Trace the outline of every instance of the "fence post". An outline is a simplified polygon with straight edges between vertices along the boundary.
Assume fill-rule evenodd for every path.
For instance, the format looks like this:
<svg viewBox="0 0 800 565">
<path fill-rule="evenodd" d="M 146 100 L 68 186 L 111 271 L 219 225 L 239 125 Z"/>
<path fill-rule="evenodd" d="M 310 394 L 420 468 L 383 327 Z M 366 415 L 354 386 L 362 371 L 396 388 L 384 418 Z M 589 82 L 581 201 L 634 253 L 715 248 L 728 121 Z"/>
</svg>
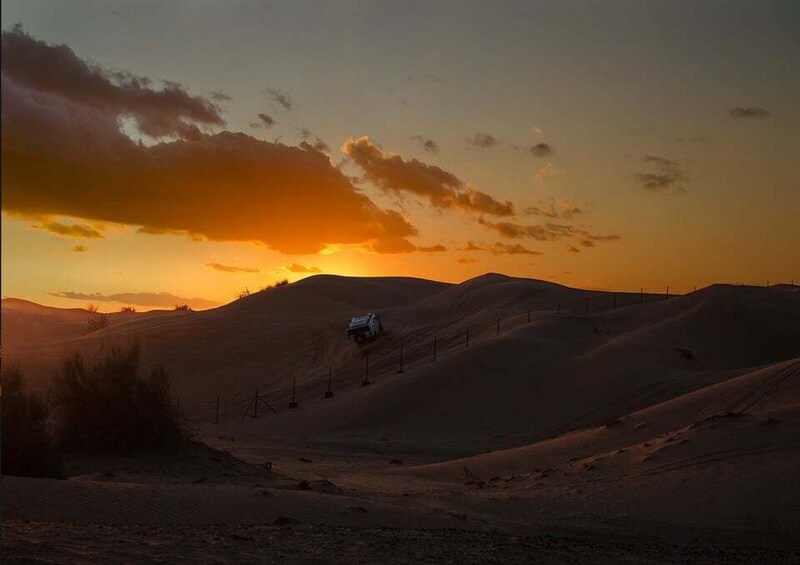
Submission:
<svg viewBox="0 0 800 565">
<path fill-rule="evenodd" d="M 643 288 L 644 287 L 640 288 L 640 304 L 643 304 Z"/>
<path fill-rule="evenodd" d="M 219 397 L 217 394 L 215 404 L 215 417 L 214 424 L 219 424 Z"/>
<path fill-rule="evenodd" d="M 332 368 L 333 367 L 329 366 L 328 379 L 328 383 L 326 392 L 324 394 L 324 398 L 326 399 L 331 398 L 333 397 L 332 388 Z"/>
<path fill-rule="evenodd" d="M 670 296 L 669 291 L 669 285 L 667 285 L 666 290 L 666 297 L 668 300 Z"/>
<path fill-rule="evenodd" d="M 557 303 L 557 313 L 561 314 L 560 313 L 560 305 L 561 307 L 560 303 Z"/>
<path fill-rule="evenodd" d="M 369 380 L 369 355 L 366 355 L 365 360 L 365 375 L 363 380 L 362 381 L 361 385 L 364 386 L 371 384 Z"/>
<path fill-rule="evenodd" d="M 289 409 L 293 409 L 298 407 L 298 403 L 296 401 L 296 376 L 294 376 L 293 379 L 292 394 L 292 398 L 289 404 Z"/>
<path fill-rule="evenodd" d="M 399 368 L 396 373 L 402 373 L 404 372 L 403 365 L 404 344 L 401 343 L 400 347 Z"/>
</svg>

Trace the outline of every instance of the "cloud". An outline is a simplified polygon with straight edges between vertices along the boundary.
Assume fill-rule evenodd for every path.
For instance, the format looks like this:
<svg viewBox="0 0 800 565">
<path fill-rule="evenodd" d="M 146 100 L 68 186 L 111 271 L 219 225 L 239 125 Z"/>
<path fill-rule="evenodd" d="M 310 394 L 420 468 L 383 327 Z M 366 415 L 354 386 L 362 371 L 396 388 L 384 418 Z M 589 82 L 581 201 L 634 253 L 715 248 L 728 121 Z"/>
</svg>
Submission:
<svg viewBox="0 0 800 565">
<path fill-rule="evenodd" d="M 90 107 L 106 114 L 133 119 L 139 131 L 153 138 L 173 136 L 185 139 L 198 137 L 201 126 L 223 126 L 224 122 L 216 105 L 203 97 L 190 95 L 181 84 L 166 81 L 160 90 L 153 89 L 149 79 L 121 71 L 111 71 L 81 60 L 67 45 L 51 45 L 34 39 L 16 25 L 11 31 L 2 32 L 2 77 L 14 82 L 17 87 L 36 93 L 44 98 L 38 104 L 57 106 L 50 110 L 66 112 L 75 105 Z"/>
<path fill-rule="evenodd" d="M 495 146 L 499 143 L 497 139 L 490 134 L 486 133 L 478 133 L 471 137 L 466 140 L 468 144 L 474 147 L 482 149 L 490 148 Z"/>
<path fill-rule="evenodd" d="M 438 167 L 426 164 L 416 159 L 406 160 L 399 156 L 386 153 L 368 137 L 364 136 L 358 139 L 348 138 L 341 148 L 365 173 L 366 179 L 372 182 L 385 191 L 397 194 L 405 192 L 428 199 L 434 207 L 444 209 L 456 208 L 469 212 L 476 212 L 496 216 L 508 216 L 514 213 L 513 203 L 506 201 L 501 202 L 484 192 L 467 186 L 453 174 Z"/>
<path fill-rule="evenodd" d="M 264 126 L 263 127 L 269 128 L 276 124 L 276 121 L 270 116 L 264 113 L 258 113 L 257 117 L 259 121 L 254 124 L 250 124 L 256 127 Z"/>
<path fill-rule="evenodd" d="M 420 136 L 421 135 L 414 135 L 411 139 L 418 143 L 426 152 L 433 153 L 438 153 L 440 149 L 438 145 L 434 140 Z"/>
<path fill-rule="evenodd" d="M 476 258 L 470 257 L 458 257 L 456 261 L 461 264 L 474 264 L 479 262 L 480 261 Z"/>
<path fill-rule="evenodd" d="M 769 118 L 772 116 L 771 112 L 761 107 L 735 107 L 728 110 L 728 113 L 730 117 L 738 119 L 764 119 Z"/>
<path fill-rule="evenodd" d="M 331 148 L 320 137 L 315 135 L 311 130 L 305 127 L 301 127 L 297 129 L 303 141 L 299 145 L 304 148 L 329 153 Z"/>
<path fill-rule="evenodd" d="M 539 168 L 534 176 L 534 180 L 537 185 L 541 187 L 546 187 L 550 178 L 559 175 L 563 173 L 562 169 L 558 169 L 551 163 L 549 162 L 540 168 Z"/>
<path fill-rule="evenodd" d="M 508 244 L 500 242 L 496 242 L 491 246 L 478 245 L 469 240 L 466 246 L 461 250 L 470 252 L 475 251 L 485 251 L 490 252 L 495 255 L 502 255 L 506 254 L 511 255 L 542 255 L 543 253 L 525 247 L 520 244 Z"/>
<path fill-rule="evenodd" d="M 289 94 L 285 92 L 278 89 L 267 87 L 262 92 L 269 98 L 275 102 L 288 111 L 292 109 L 292 102 Z"/>
<path fill-rule="evenodd" d="M 650 155 L 646 155 L 642 160 L 656 169 L 652 172 L 634 174 L 634 178 L 640 183 L 643 188 L 652 192 L 664 192 L 681 193 L 686 191 L 683 183 L 688 179 L 685 173 L 682 169 L 679 162 L 663 157 Z"/>
<path fill-rule="evenodd" d="M 31 217 L 61 216 L 135 226 L 149 233 L 182 233 L 214 241 L 253 241 L 288 254 L 312 254 L 332 245 L 356 245 L 382 253 L 398 253 L 417 249 L 407 238 L 418 235 L 415 227 L 397 211 L 381 209 L 353 185 L 349 177 L 333 166 L 328 156 L 310 146 L 295 147 L 263 141 L 244 134 L 232 132 L 185 134 L 193 121 L 203 124 L 223 123 L 211 104 L 172 85 L 163 91 L 149 90 L 147 79 L 118 72 L 110 75 L 83 62 L 66 46 L 46 45 L 18 31 L 3 32 L 2 83 L 2 209 Z M 139 144 L 122 133 L 120 119 L 133 115 L 151 132 L 171 132 L 173 139 L 149 145 Z M 123 87 L 111 82 L 110 76 L 123 76 Z"/>
<path fill-rule="evenodd" d="M 614 234 L 604 235 L 593 234 L 584 228 L 565 224 L 547 223 L 543 224 L 527 225 L 509 222 L 491 222 L 479 217 L 478 223 L 508 239 L 532 239 L 538 241 L 555 241 L 571 237 L 577 238 L 581 243 L 586 242 L 592 245 L 596 242 L 609 242 L 621 239 L 619 235 Z"/>
<path fill-rule="evenodd" d="M 231 266 L 218 263 L 207 263 L 206 266 L 214 270 L 222 272 L 231 273 L 258 273 L 261 271 L 255 268 L 241 267 Z"/>
<path fill-rule="evenodd" d="M 546 157 L 555 153 L 554 149 L 551 145 L 541 142 L 543 143 L 538 143 L 528 148 L 528 152 L 532 155 L 536 157 Z"/>
<path fill-rule="evenodd" d="M 84 252 L 88 252 L 89 248 L 85 246 L 81 245 L 75 245 L 71 250 L 72 252 L 76 252 L 80 253 Z"/>
<path fill-rule="evenodd" d="M 92 239 L 103 239 L 104 237 L 99 231 L 89 226 L 81 224 L 72 224 L 68 225 L 57 222 L 49 222 L 45 221 L 39 224 L 34 224 L 35 227 L 49 231 L 63 236 L 70 237 Z"/>
<path fill-rule="evenodd" d="M 209 94 L 211 99 L 219 102 L 224 102 L 232 100 L 231 96 L 221 91 L 213 91 Z"/>
<path fill-rule="evenodd" d="M 289 271 L 295 273 L 305 273 L 309 274 L 322 272 L 319 267 L 308 267 L 295 263 L 291 263 L 284 268 Z"/>
<path fill-rule="evenodd" d="M 573 253 L 580 253 L 580 249 L 576 247 L 573 245 L 568 245 L 567 247 L 567 251 Z"/>
<path fill-rule="evenodd" d="M 577 216 L 584 214 L 584 210 L 569 200 L 563 199 L 556 201 L 552 199 L 546 202 L 541 202 L 537 205 L 526 207 L 522 212 L 526 214 L 550 218 L 556 218 L 571 219 Z"/>
<path fill-rule="evenodd" d="M 440 244 L 437 244 L 432 246 L 425 246 L 417 247 L 415 251 L 430 253 L 444 252 L 448 250 L 446 247 Z"/>
<path fill-rule="evenodd" d="M 93 302 L 117 302 L 131 305 L 164 308 L 171 308 L 177 305 L 186 304 L 195 309 L 212 308 L 219 303 L 201 298 L 185 298 L 166 292 L 131 292 L 111 294 L 73 292 L 67 291 L 49 293 L 54 297 Z"/>
</svg>

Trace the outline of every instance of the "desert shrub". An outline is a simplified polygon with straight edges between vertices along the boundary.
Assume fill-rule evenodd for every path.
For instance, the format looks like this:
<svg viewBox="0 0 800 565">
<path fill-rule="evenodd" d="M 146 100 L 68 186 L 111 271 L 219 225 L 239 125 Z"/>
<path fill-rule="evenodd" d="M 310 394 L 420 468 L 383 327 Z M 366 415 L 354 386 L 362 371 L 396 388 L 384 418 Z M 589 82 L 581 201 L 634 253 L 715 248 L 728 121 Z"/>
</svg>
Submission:
<svg viewBox="0 0 800 565">
<path fill-rule="evenodd" d="M 125 347 L 111 347 L 103 357 L 90 364 L 79 354 L 74 354 L 63 360 L 61 370 L 54 384 L 54 396 L 56 404 L 55 428 L 58 442 L 65 450 L 96 453 L 123 452 L 142 449 L 167 450 L 176 448 L 184 433 L 177 410 L 169 392 L 170 384 L 169 375 L 163 367 L 155 368 L 146 376 L 141 375 L 141 349 L 136 343 Z"/>
<path fill-rule="evenodd" d="M 123 306 L 120 310 L 121 313 L 136 313 L 137 311 L 135 307 L 131 306 Z"/>
<path fill-rule="evenodd" d="M 25 390 L 23 375 L 19 366 L 3 367 L 0 377 L 2 388 L 2 414 L 1 418 L 2 446 L 2 473 L 8 475 L 35 477 L 64 478 L 64 470 L 60 455 L 46 430 L 47 416 L 47 408 L 41 400 Z"/>
<path fill-rule="evenodd" d="M 238 294 L 238 298 L 241 299 L 245 298 L 251 295 L 251 291 L 246 287 L 245 289 Z"/>
<path fill-rule="evenodd" d="M 177 311 L 193 311 L 193 309 L 187 304 L 182 304 L 180 305 L 175 305 L 174 310 Z"/>
<path fill-rule="evenodd" d="M 288 280 L 289 279 L 283 279 L 279 281 L 278 281 L 272 285 L 268 285 L 260 289 L 259 292 L 263 292 L 271 290 L 279 287 L 286 286 L 290 284 Z"/>
<path fill-rule="evenodd" d="M 89 327 L 89 331 L 92 332 L 107 327 L 109 323 L 108 317 L 103 313 L 101 313 L 96 305 L 92 304 L 88 304 L 86 309 L 91 315 L 88 320 L 87 323 Z"/>
</svg>

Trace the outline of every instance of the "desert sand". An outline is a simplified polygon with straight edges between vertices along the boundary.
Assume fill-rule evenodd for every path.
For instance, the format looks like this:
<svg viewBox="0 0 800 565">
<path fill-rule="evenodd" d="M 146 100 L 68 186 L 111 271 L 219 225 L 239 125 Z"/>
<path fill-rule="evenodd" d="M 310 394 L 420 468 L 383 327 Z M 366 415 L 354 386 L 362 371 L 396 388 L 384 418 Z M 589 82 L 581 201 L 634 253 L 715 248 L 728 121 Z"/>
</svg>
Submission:
<svg viewBox="0 0 800 565">
<path fill-rule="evenodd" d="M 95 352 L 116 342 L 141 341 L 147 363 L 168 367 L 183 415 L 198 441 L 175 455 L 70 459 L 68 481 L 3 477 L 3 546 L 9 559 L 66 562 L 126 562 L 157 558 L 169 562 L 532 562 L 797 562 L 800 552 L 800 292 L 794 286 L 756 287 L 714 285 L 683 296 L 584 291 L 541 281 L 488 274 L 456 285 L 408 278 L 313 277 L 202 312 L 157 312 L 109 315 L 108 327 L 90 332 L 85 309 L 61 310 L 12 299 L 2 300 L 3 358 L 19 360 L 34 388 L 45 394 L 59 358 L 69 351 Z M 379 311 L 387 334 L 365 347 L 347 341 L 344 330 L 350 315 Z M 333 396 L 323 399 L 331 366 Z M 298 409 L 288 408 L 294 379 Z M 258 418 L 251 407 L 256 388 L 260 397 Z M 215 423 L 216 397 L 220 398 L 219 423 Z"/>
</svg>

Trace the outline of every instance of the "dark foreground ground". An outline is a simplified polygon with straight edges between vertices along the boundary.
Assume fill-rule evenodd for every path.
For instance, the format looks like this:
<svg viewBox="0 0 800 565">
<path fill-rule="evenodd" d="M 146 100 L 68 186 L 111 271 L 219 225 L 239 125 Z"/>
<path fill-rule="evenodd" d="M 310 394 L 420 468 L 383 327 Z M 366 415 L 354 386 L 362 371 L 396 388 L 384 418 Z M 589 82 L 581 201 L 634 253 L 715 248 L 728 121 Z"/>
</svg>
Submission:
<svg viewBox="0 0 800 565">
<path fill-rule="evenodd" d="M 468 531 L 455 529 L 425 530 L 378 528 L 354 528 L 306 524 L 279 518 L 275 523 L 263 525 L 239 525 L 171 526 L 139 524 L 123 525 L 95 523 L 75 524 L 4 521 L 2 527 L 3 563 L 130 563 L 147 561 L 167 563 L 331 563 L 461 563 L 650 563 L 673 562 L 700 563 L 800 563 L 800 552 L 743 547 L 682 546 L 651 542 L 551 536 L 523 536 L 492 532 Z"/>
</svg>

